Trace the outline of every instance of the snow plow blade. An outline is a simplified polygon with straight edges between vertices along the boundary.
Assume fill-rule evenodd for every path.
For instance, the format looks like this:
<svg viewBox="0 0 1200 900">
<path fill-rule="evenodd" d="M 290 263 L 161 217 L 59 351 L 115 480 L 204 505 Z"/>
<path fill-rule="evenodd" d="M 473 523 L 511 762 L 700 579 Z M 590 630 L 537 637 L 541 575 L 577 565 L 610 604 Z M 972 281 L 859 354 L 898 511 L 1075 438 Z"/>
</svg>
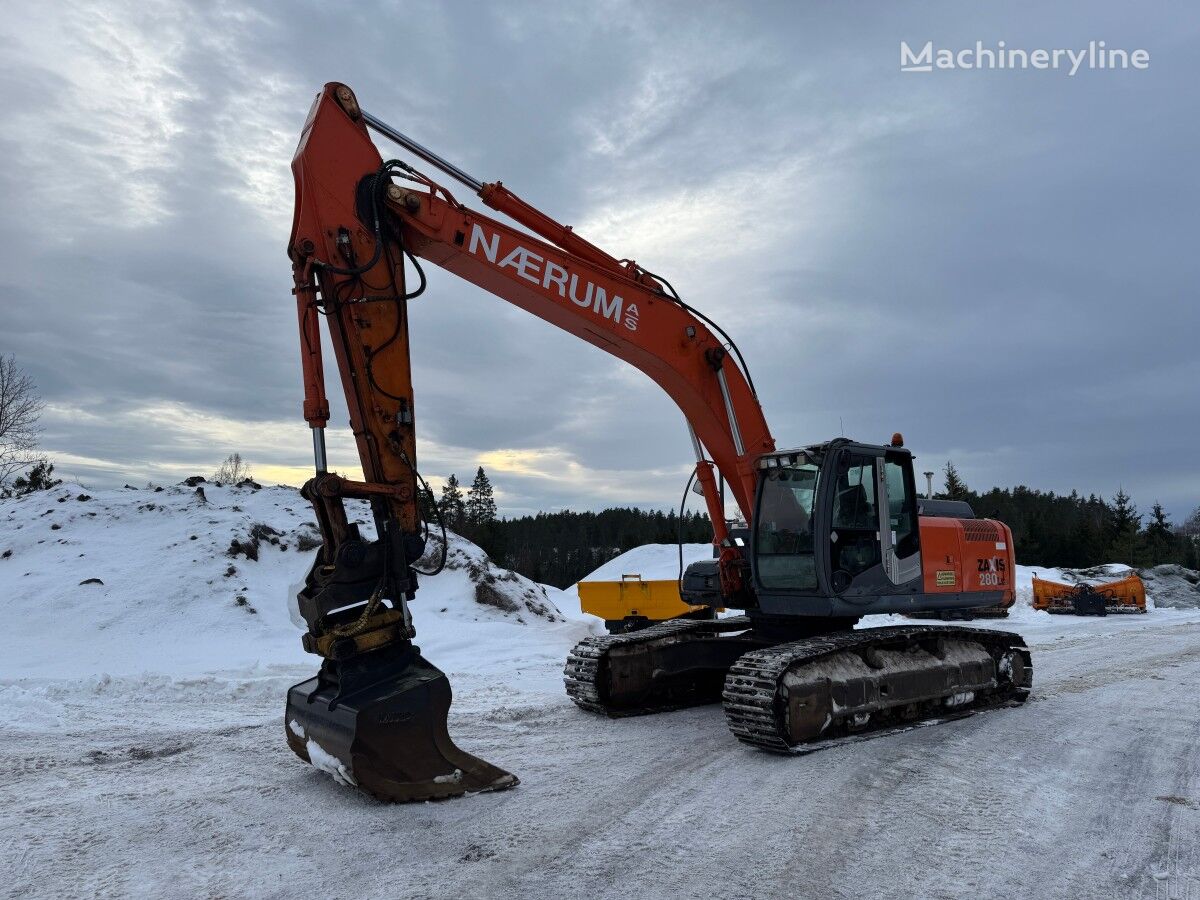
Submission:
<svg viewBox="0 0 1200 900">
<path fill-rule="evenodd" d="M 1111 614 L 1144 614 L 1147 610 L 1144 583 L 1135 573 L 1108 583 L 1093 584 L 1086 582 L 1070 585 L 1034 577 L 1032 582 L 1033 594 L 1032 608 L 1052 614 L 1094 615 L 1103 616 Z"/>
<path fill-rule="evenodd" d="M 447 717 L 452 697 L 447 676 L 421 656 L 418 647 L 406 644 L 339 661 L 326 660 L 317 676 L 290 688 L 284 725 L 289 746 L 300 758 L 330 774 L 338 782 L 351 785 L 380 800 L 392 802 L 425 801 L 512 787 L 519 783 L 517 777 L 458 748 L 447 733 Z"/>
</svg>

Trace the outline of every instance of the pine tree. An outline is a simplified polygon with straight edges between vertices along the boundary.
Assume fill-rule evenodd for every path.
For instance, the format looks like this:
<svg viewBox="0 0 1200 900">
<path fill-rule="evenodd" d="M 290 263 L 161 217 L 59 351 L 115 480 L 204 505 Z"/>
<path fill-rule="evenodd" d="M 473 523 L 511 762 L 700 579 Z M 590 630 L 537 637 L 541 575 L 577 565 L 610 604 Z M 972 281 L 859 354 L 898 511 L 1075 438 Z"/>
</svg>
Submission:
<svg viewBox="0 0 1200 900">
<path fill-rule="evenodd" d="M 945 489 L 941 497 L 950 500 L 968 500 L 970 491 L 959 475 L 955 466 L 951 461 L 947 461 L 943 471 L 944 475 Z"/>
<path fill-rule="evenodd" d="M 452 473 L 443 486 L 440 500 L 438 506 L 443 522 L 447 528 L 457 533 L 461 533 L 466 523 L 466 511 L 462 493 L 456 475 Z"/>
<path fill-rule="evenodd" d="M 1147 526 L 1146 531 L 1148 535 L 1167 535 L 1171 533 L 1171 525 L 1165 512 L 1160 502 L 1156 501 L 1152 506 L 1151 520 Z"/>
<path fill-rule="evenodd" d="M 1076 567 L 1086 567 L 1097 563 L 1096 557 L 1100 556 L 1097 546 L 1099 542 L 1097 530 L 1090 516 L 1086 513 L 1078 518 L 1078 523 L 1071 536 L 1069 557 L 1064 560 L 1065 565 Z"/>
<path fill-rule="evenodd" d="M 1200 568 L 1200 547 L 1194 539 L 1188 538 L 1181 555 L 1182 565 L 1193 570 Z"/>
<path fill-rule="evenodd" d="M 1132 566 L 1140 562 L 1138 541 L 1141 521 L 1141 517 L 1128 494 L 1121 488 L 1114 499 L 1109 526 L 1109 553 L 1113 561 L 1119 562 Z"/>
<path fill-rule="evenodd" d="M 428 486 L 424 486 L 418 489 L 418 504 L 421 517 L 430 527 L 435 527 L 438 520 L 437 510 L 438 504 L 431 490 Z"/>
<path fill-rule="evenodd" d="M 1160 503 L 1156 501 L 1152 508 L 1151 519 L 1145 530 L 1145 542 L 1147 550 L 1147 560 L 1150 565 L 1157 565 L 1170 561 L 1174 555 L 1175 536 L 1167 516 Z"/>
<path fill-rule="evenodd" d="M 497 510 L 491 483 L 481 465 L 468 492 L 465 506 L 467 523 L 473 530 L 478 531 L 485 528 L 496 520 Z"/>
<path fill-rule="evenodd" d="M 54 465 L 47 460 L 42 458 L 25 475 L 16 477 L 13 483 L 14 494 L 19 497 L 41 490 L 48 490 L 61 484 L 61 479 L 53 479 Z"/>
</svg>

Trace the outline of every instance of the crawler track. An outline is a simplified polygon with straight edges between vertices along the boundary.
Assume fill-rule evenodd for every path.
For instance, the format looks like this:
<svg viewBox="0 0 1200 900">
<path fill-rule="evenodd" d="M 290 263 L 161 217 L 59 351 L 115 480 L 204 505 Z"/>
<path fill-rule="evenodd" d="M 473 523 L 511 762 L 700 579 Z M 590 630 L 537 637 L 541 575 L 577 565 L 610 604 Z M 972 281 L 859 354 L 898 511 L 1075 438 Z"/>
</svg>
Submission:
<svg viewBox="0 0 1200 900">
<path fill-rule="evenodd" d="M 1012 633 L 960 627 L 904 626 L 853 631 L 816 637 L 751 651 L 736 661 L 727 674 L 723 696 L 730 729 L 740 741 L 771 752 L 788 754 L 812 752 L 837 743 L 962 717 L 978 711 L 1023 702 L 1029 694 L 1033 668 L 1022 638 Z M 961 673 L 970 683 L 953 683 Z"/>
<path fill-rule="evenodd" d="M 963 717 L 979 711 L 1024 702 L 1032 681 L 1032 661 L 1020 635 L 987 629 L 917 625 L 838 632 L 770 646 L 753 636 L 747 616 L 713 621 L 671 620 L 637 632 L 587 638 L 574 648 L 563 671 L 567 694 L 583 709 L 613 717 L 645 715 L 723 700 L 730 730 L 740 741 L 775 753 L 802 754 L 843 743 Z"/>
<path fill-rule="evenodd" d="M 649 653 L 692 640 L 711 638 L 724 633 L 743 631 L 750 627 L 749 618 L 741 616 L 715 620 L 674 619 L 635 632 L 586 638 L 571 651 L 564 669 L 564 681 L 567 693 L 576 704 L 586 710 L 614 717 L 642 715 L 714 702 L 720 699 L 720 689 L 704 690 L 697 681 L 648 686 L 641 699 L 636 702 L 614 703 L 610 695 L 609 667 L 613 651 L 645 651 Z"/>
</svg>

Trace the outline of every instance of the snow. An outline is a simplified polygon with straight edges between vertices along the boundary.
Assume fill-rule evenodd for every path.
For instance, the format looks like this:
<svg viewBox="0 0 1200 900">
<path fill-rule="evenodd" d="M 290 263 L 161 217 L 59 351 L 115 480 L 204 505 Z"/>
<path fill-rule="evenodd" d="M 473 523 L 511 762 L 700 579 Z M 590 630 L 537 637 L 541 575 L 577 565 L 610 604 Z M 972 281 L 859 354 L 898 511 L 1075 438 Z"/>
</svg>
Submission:
<svg viewBox="0 0 1200 900">
<path fill-rule="evenodd" d="M 606 563 L 585 577 L 580 581 L 618 581 L 625 574 L 639 574 L 643 580 L 676 580 L 679 575 L 678 547 L 674 544 L 649 544 L 629 550 Z M 684 544 L 683 549 L 683 562 L 684 568 L 696 561 L 711 561 L 713 557 L 713 545 L 709 543 L 699 544 Z"/>
<path fill-rule="evenodd" d="M 1153 608 L 1146 616 L 1051 617 L 1028 606 L 1033 570 L 1017 567 L 1018 603 L 1009 619 L 972 624 L 1019 631 L 1032 646 L 1034 697 L 1024 706 L 787 759 L 750 750 L 729 737 L 719 705 L 636 719 L 608 720 L 578 711 L 563 694 L 560 667 L 571 645 L 600 626 L 580 615 L 574 593 L 544 588 L 492 565 L 479 549 L 455 537 L 448 571 L 423 581 L 412 610 L 424 654 L 449 673 L 455 693 L 449 732 L 462 747 L 520 776 L 519 788 L 433 804 L 383 806 L 344 785 L 296 759 L 286 745 L 283 712 L 287 687 L 312 675 L 318 661 L 301 651 L 286 597 L 313 557 L 295 546 L 312 515 L 293 489 L 204 486 L 206 503 L 187 487 L 102 492 L 80 501 L 77 487 L 0 503 L 0 586 L 7 638 L 0 662 L 0 865 L 10 896 L 213 896 L 562 897 L 907 896 L 1180 897 L 1200 894 L 1200 766 L 1194 698 L 1200 690 L 1200 608 L 1165 608 L 1194 587 L 1183 573 L 1161 572 L 1146 581 Z M 588 577 L 676 577 L 675 547 L 634 550 Z M 279 532 L 260 542 L 257 561 L 226 556 L 231 540 L 247 540 L 257 523 Z M 695 545 L 685 559 L 710 559 L 709 545 Z M 1044 578 L 1071 580 L 1063 570 L 1037 569 Z"/>
<path fill-rule="evenodd" d="M 11 641 L 0 659 L 0 677 L 83 677 L 101 673 L 126 676 L 165 672 L 175 676 L 285 665 L 311 666 L 313 658 L 300 648 L 301 622 L 293 598 L 316 553 L 298 551 L 300 537 L 317 538 L 311 509 L 292 487 L 223 487 L 203 483 L 203 498 L 191 487 L 176 485 L 159 490 L 124 490 L 88 493 L 66 487 L 0 503 L 0 557 L 0 589 L 14 637 L 25 633 L 31 639 Z M 554 605 L 560 593 L 493 565 L 479 548 L 452 534 L 446 571 L 435 578 L 423 579 L 412 607 L 422 648 L 445 668 L 503 667 L 515 661 L 555 652 L 587 632 L 589 626 L 577 609 L 570 618 Z M 258 560 L 229 555 L 231 541 L 250 543 L 256 526 L 265 537 L 258 542 Z M 353 507 L 365 537 L 374 534 L 367 508 L 364 503 Z M 501 659 L 477 653 L 480 640 L 501 648 Z M 94 577 L 103 584 L 79 584 Z"/>
<path fill-rule="evenodd" d="M 331 776 L 336 783 L 354 787 L 357 783 L 343 763 L 334 756 L 325 751 L 314 739 L 308 738 L 305 747 L 311 763 L 319 770 L 325 772 Z"/>
</svg>

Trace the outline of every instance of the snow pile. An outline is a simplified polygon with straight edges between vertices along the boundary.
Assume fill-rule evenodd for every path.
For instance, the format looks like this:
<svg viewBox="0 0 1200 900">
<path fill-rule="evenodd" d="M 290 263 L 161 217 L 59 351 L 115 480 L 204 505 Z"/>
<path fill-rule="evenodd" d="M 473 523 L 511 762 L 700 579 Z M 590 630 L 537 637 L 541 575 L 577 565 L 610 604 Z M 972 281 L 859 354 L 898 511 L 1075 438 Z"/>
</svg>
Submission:
<svg viewBox="0 0 1200 900">
<path fill-rule="evenodd" d="M 1129 566 L 1117 563 L 1111 563 L 1085 568 L 1029 567 L 1021 566 L 1017 567 L 1043 580 L 1049 580 L 1067 584 L 1075 584 L 1086 583 L 1095 585 L 1115 581 L 1126 577 L 1135 571 Z"/>
<path fill-rule="evenodd" d="M 8 641 L 0 663 L 0 678 L 125 676 L 162 672 L 174 677 L 230 670 L 262 673 L 267 666 L 314 666 L 316 658 L 304 653 L 289 608 L 293 586 L 303 582 L 320 543 L 310 506 L 291 487 L 223 486 L 193 480 L 169 487 L 88 492 L 69 486 L 0 502 L 0 583 Z M 422 578 L 412 609 L 421 647 L 443 668 L 477 669 L 493 658 L 510 659 L 516 654 L 564 656 L 573 639 L 588 631 L 559 612 L 559 593 L 494 565 L 480 548 L 452 534 L 446 568 L 436 577 Z M 348 514 L 368 539 L 374 532 L 366 504 L 348 504 Z M 36 718 L 40 696 L 5 695 Z M 438 650 L 463 651 L 441 659 Z"/>
<path fill-rule="evenodd" d="M 624 552 L 587 575 L 580 581 L 618 581 L 626 574 L 639 574 L 643 580 L 676 580 L 679 575 L 679 553 L 677 544 L 647 544 Z M 683 544 L 683 564 L 685 568 L 693 562 L 713 559 L 713 544 Z"/>
<path fill-rule="evenodd" d="M 448 582 L 456 582 L 462 589 L 455 594 L 472 596 L 477 604 L 523 623 L 530 617 L 539 617 L 551 622 L 564 621 L 565 617 L 551 600 L 549 592 L 555 590 L 534 582 L 514 571 L 498 567 L 481 548 L 451 532 L 447 532 L 448 543 L 443 571 L 438 575 L 438 590 L 443 593 L 450 586 Z M 431 571 L 437 567 L 442 558 L 442 543 L 436 535 L 423 558 L 418 563 L 420 568 Z M 479 608 L 465 608 L 461 605 L 453 610 L 446 608 L 439 611 L 458 618 L 468 617 L 477 622 L 482 612 Z M 417 600 L 423 599 L 419 588 Z"/>
</svg>

